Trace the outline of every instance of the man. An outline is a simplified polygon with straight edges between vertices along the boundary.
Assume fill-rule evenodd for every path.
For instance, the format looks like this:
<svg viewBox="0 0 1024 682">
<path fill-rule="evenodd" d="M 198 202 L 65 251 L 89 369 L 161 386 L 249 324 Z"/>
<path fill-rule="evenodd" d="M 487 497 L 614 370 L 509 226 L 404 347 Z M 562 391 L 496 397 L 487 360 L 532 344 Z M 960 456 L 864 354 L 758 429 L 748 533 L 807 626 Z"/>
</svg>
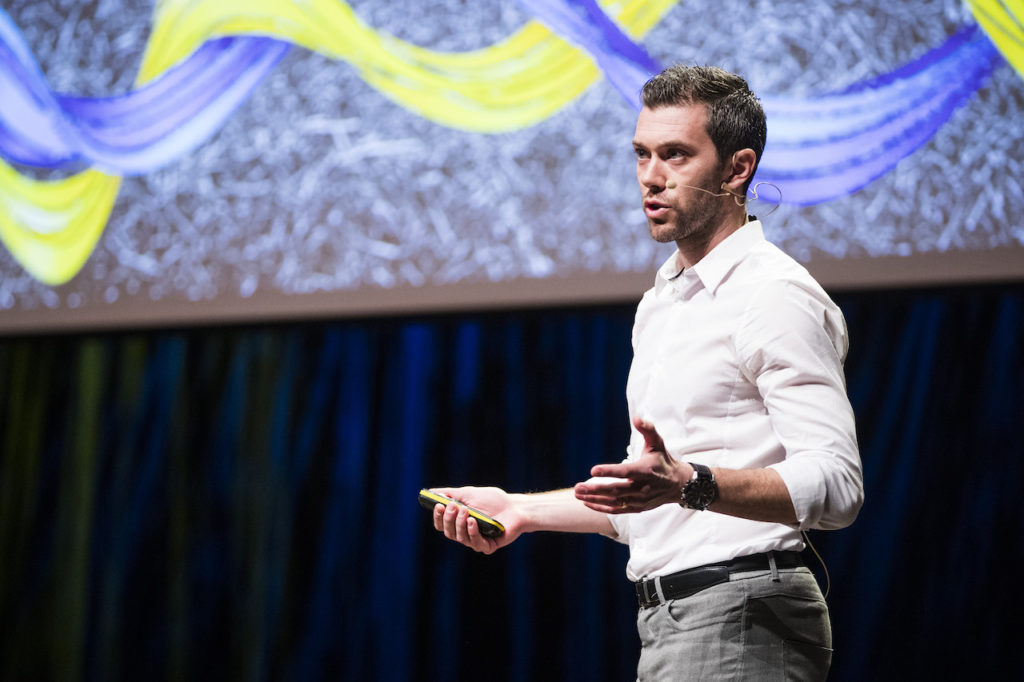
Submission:
<svg viewBox="0 0 1024 682">
<path fill-rule="evenodd" d="M 593 466 L 590 479 L 566 490 L 530 495 L 512 495 L 494 487 L 438 490 L 496 517 L 507 529 L 499 539 L 485 538 L 462 505 L 435 506 L 434 525 L 448 537 L 487 554 L 514 541 L 521 533 L 542 530 L 602 533 L 631 546 L 627 572 L 639 599 L 638 628 L 643 646 L 637 671 L 640 680 L 824 679 L 831 661 L 831 634 L 827 608 L 815 579 L 800 557 L 804 529 L 844 527 L 853 521 L 863 500 L 861 465 L 842 367 L 848 345 L 842 313 L 803 268 L 764 239 L 759 221 L 747 217 L 745 198 L 766 141 L 764 110 L 743 79 L 717 68 L 674 66 L 647 82 L 633 142 L 644 209 L 652 238 L 678 246 L 638 305 L 633 335 L 634 358 L 626 388 L 633 429 L 625 462 Z"/>
</svg>

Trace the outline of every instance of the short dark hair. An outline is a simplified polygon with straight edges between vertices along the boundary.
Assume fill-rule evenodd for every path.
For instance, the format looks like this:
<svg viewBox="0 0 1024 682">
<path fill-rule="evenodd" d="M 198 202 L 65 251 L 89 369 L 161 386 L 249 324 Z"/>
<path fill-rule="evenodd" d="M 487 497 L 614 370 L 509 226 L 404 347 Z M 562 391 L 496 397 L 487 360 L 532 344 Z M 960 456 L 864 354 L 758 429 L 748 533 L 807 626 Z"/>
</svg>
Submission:
<svg viewBox="0 0 1024 682">
<path fill-rule="evenodd" d="M 707 132 L 715 146 L 720 163 L 739 150 L 749 148 L 756 153 L 755 172 L 764 150 L 767 130 L 765 114 L 760 102 L 742 77 L 715 66 L 687 66 L 678 64 L 669 67 L 649 80 L 642 88 L 642 104 L 650 109 L 668 106 L 682 106 L 700 103 L 705 105 L 708 113 Z"/>
</svg>

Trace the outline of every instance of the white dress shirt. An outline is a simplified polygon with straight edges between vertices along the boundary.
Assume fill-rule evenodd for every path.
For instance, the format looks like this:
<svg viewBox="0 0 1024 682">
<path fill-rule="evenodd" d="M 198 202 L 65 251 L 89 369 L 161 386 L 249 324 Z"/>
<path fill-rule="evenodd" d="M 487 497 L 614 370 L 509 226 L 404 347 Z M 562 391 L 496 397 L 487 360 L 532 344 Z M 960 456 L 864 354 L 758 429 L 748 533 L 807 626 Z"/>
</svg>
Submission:
<svg viewBox="0 0 1024 682">
<path fill-rule="evenodd" d="M 640 416 L 654 424 L 672 457 L 713 467 L 740 469 L 770 467 L 778 472 L 789 490 L 799 526 L 754 521 L 667 504 L 643 513 L 608 515 L 621 541 L 630 544 L 627 577 L 635 580 L 769 550 L 802 550 L 801 529 L 844 527 L 854 520 L 863 499 L 862 475 L 853 414 L 847 395 L 842 365 L 847 351 L 846 325 L 840 310 L 803 267 L 765 239 L 760 223 L 753 220 L 732 234 L 691 268 L 680 272 L 675 254 L 658 271 L 653 288 L 646 292 L 638 307 L 633 332 L 634 357 L 627 384 L 629 418 Z M 644 437 L 633 428 L 626 460 L 638 458 L 644 448 Z"/>
</svg>

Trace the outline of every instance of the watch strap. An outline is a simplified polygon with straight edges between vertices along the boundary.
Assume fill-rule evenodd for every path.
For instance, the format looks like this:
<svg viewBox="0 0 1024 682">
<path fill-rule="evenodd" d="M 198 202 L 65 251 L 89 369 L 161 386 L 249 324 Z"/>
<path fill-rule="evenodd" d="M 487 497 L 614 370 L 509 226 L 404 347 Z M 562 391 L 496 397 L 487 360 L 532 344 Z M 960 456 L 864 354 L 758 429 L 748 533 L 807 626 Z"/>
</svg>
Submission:
<svg viewBox="0 0 1024 682">
<path fill-rule="evenodd" d="M 680 505 L 688 509 L 704 511 L 718 498 L 718 489 L 716 481 L 710 467 L 702 464 L 690 462 L 694 472 L 692 478 L 683 486 L 680 496 Z"/>
</svg>

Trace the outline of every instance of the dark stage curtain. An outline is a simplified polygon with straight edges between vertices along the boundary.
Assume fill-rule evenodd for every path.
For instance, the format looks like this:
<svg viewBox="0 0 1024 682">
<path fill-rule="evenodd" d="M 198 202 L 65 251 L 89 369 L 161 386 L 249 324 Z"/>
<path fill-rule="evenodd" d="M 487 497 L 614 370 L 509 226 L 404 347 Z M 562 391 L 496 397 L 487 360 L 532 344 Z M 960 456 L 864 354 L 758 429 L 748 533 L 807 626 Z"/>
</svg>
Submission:
<svg viewBox="0 0 1024 682">
<path fill-rule="evenodd" d="M 415 498 L 421 486 L 467 483 L 500 485 L 519 492 L 565 486 L 585 477 L 591 464 L 621 459 L 628 431 L 623 392 L 630 356 L 632 305 L 234 328 L 149 331 L 0 339 L 0 680 L 632 680 L 638 650 L 632 593 L 624 578 L 625 548 L 605 538 L 546 534 L 531 535 L 491 557 L 476 555 L 439 537 Z M 1024 536 L 1021 459 L 1024 454 L 1024 287 L 839 294 L 853 337 L 847 373 L 864 459 L 867 503 L 852 528 L 811 535 L 829 565 L 835 645 L 833 680 L 888 680 L 1021 677 L 1024 657 L 1016 641 L 1016 575 Z"/>
</svg>

